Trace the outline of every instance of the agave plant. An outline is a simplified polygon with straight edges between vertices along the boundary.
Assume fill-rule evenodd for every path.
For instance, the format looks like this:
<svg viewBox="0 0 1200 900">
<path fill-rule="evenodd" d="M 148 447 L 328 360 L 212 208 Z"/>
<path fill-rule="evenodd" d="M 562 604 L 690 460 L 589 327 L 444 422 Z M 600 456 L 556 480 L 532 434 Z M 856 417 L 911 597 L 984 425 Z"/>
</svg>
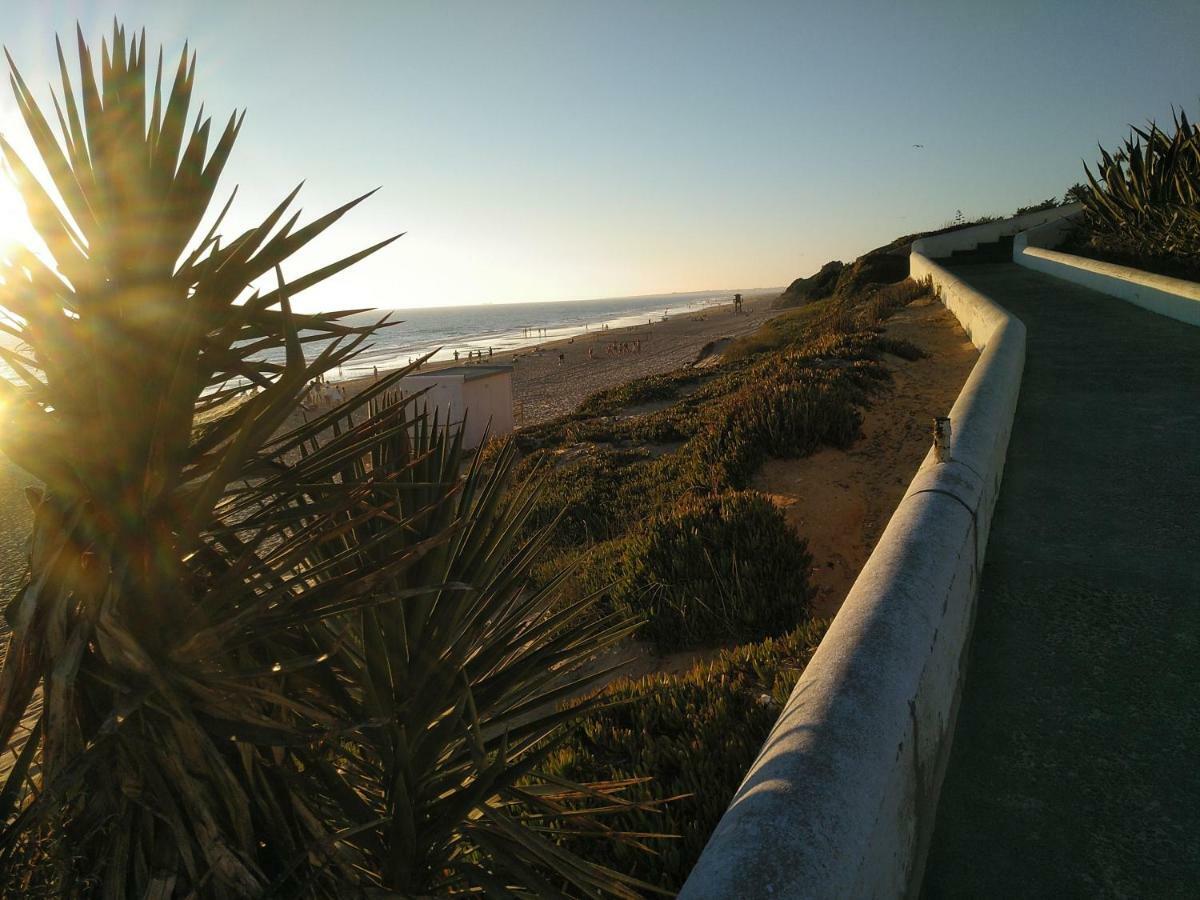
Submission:
<svg viewBox="0 0 1200 900">
<path fill-rule="evenodd" d="M 502 502 L 511 460 L 460 477 L 461 447 L 445 430 L 391 391 L 405 372 L 387 376 L 330 413 L 296 425 L 297 402 L 311 380 L 347 362 L 384 321 L 352 325 L 351 311 L 303 316 L 291 311 L 290 298 L 381 248 L 394 237 L 289 281 L 282 265 L 364 198 L 300 226 L 291 194 L 258 225 L 226 242 L 219 231 L 233 196 L 204 233 L 200 229 L 242 122 L 233 114 L 210 149 L 211 121 L 200 116 L 187 128 L 196 62 L 185 47 L 168 90 L 160 57 L 152 91 L 147 90 L 146 42 L 115 24 L 97 67 L 80 32 L 78 95 L 60 45 L 56 135 L 11 59 L 13 92 L 50 180 L 42 184 L 5 140 L 0 148 L 51 258 L 16 250 L 0 264 L 0 326 L 19 347 L 0 346 L 12 378 L 0 380 L 4 453 L 37 480 L 27 582 L 4 609 L 11 634 L 0 675 L 0 867 L 6 892 L 95 893 L 110 897 L 336 895 L 382 887 L 402 892 L 558 890 L 631 892 L 628 880 L 574 859 L 536 825 L 551 811 L 618 806 L 620 785 L 572 786 L 538 777 L 538 763 L 577 710 L 554 706 L 584 687 L 568 675 L 595 649 L 624 635 L 629 624 L 555 608 L 553 590 L 527 592 L 523 576 L 544 538 L 517 542 L 535 485 Z M 606 831 L 583 809 L 579 827 Z"/>
<path fill-rule="evenodd" d="M 1090 230 L 1095 234 L 1117 239 L 1133 254 L 1174 257 L 1200 262 L 1200 128 L 1190 123 L 1182 111 L 1174 115 L 1174 131 L 1170 135 L 1152 122 L 1145 128 L 1133 128 L 1131 135 L 1114 154 L 1100 148 L 1101 157 L 1095 174 L 1084 164 L 1090 189 L 1082 195 Z"/>
</svg>

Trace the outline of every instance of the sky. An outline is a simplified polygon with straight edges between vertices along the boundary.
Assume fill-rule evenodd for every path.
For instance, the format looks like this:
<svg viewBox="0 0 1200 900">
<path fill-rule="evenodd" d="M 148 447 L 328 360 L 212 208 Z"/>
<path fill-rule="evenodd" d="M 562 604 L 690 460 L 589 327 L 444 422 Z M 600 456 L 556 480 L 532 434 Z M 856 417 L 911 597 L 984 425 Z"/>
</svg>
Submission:
<svg viewBox="0 0 1200 900">
<path fill-rule="evenodd" d="M 293 276 L 394 233 L 406 235 L 375 256 L 296 299 L 297 308 L 398 307 L 551 300 L 784 285 L 833 258 L 849 259 L 900 234 L 941 226 L 956 215 L 1002 214 L 1064 191 L 1082 178 L 1082 163 L 1123 139 L 1130 123 L 1169 119 L 1172 105 L 1200 115 L 1200 3 L 952 0 L 945 2 L 640 2 L 573 0 L 474 2 L 219 0 L 191 3 L 132 0 L 0 0 L 0 36 L 35 91 L 57 80 L 53 35 L 73 39 L 75 21 L 96 44 L 116 17 L 175 60 L 185 38 L 198 53 L 195 97 L 220 124 L 235 107 L 248 113 L 223 184 L 240 187 L 227 232 L 253 224 L 302 179 L 301 204 L 312 216 L 377 186 L 381 190 L 287 267 Z M 0 130 L 19 150 L 29 148 L 11 95 L 0 90 Z M 0 236 L 16 221 L 13 200 L 0 189 Z"/>
</svg>

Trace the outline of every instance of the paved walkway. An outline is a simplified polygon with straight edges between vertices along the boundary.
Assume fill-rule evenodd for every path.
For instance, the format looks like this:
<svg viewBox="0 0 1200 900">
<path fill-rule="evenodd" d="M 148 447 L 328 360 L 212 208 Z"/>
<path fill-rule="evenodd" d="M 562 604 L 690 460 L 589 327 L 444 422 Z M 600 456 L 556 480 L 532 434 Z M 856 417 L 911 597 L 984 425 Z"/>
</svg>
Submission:
<svg viewBox="0 0 1200 900">
<path fill-rule="evenodd" d="M 926 873 L 925 893 L 928 898 L 1007 897 L 1197 896 L 1200 892 L 1200 330 L 1012 264 L 958 266 L 955 273 L 1015 313 L 1028 328 L 1027 360 L 1019 406 L 987 556 L 963 702 Z"/>
</svg>

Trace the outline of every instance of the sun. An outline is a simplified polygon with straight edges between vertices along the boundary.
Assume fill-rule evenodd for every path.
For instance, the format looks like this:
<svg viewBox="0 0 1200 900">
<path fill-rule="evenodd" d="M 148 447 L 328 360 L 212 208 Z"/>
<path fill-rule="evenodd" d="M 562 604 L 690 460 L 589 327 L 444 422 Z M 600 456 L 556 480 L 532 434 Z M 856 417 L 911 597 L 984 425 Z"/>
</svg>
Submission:
<svg viewBox="0 0 1200 900">
<path fill-rule="evenodd" d="M 22 199 L 16 188 L 5 174 L 0 173 L 0 255 L 7 255 L 14 246 L 33 247 L 40 243 L 30 222 Z"/>
</svg>

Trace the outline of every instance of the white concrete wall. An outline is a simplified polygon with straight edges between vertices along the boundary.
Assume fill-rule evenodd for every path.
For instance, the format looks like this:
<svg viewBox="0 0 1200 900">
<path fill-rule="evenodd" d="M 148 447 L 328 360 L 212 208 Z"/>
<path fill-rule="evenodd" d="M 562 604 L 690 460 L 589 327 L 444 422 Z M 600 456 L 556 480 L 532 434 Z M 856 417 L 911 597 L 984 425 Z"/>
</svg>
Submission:
<svg viewBox="0 0 1200 900">
<path fill-rule="evenodd" d="M 513 432 L 514 425 L 511 372 L 502 372 L 472 379 L 461 373 L 442 374 L 434 371 L 429 373 L 407 376 L 400 381 L 400 389 L 406 393 L 428 390 L 418 404 L 427 404 L 430 411 L 438 409 L 440 423 L 463 428 L 463 447 L 469 450 L 479 446 L 485 434 L 493 437 Z"/>
<path fill-rule="evenodd" d="M 1053 248 L 1059 245 L 1076 225 L 1079 219 L 1082 208 L 1082 204 L 1076 204 L 1078 210 L 1059 219 L 1030 228 L 1014 236 L 1014 261 L 1016 261 L 1021 249 L 1028 246 Z"/>
<path fill-rule="evenodd" d="M 418 409 L 423 406 L 428 408 L 431 422 L 435 408 L 438 412 L 439 424 L 446 425 L 448 417 L 450 425 L 456 427 L 462 423 L 464 406 L 463 383 L 461 378 L 438 378 L 427 376 L 409 376 L 402 379 L 399 384 L 401 390 L 406 396 L 421 391 L 426 391 L 417 402 Z"/>
<path fill-rule="evenodd" d="M 1024 364 L 1025 330 L 1021 322 L 916 251 L 910 265 L 914 279 L 929 277 L 982 353 L 952 409 L 952 461 L 940 464 L 927 456 L 736 795 L 680 894 L 682 898 L 900 897 L 918 886 L 951 740 L 989 525 L 998 491 Z"/>
<path fill-rule="evenodd" d="M 1099 261 L 1054 250 L 1066 236 L 1071 223 L 1051 223 L 1026 231 L 1014 239 L 1013 258 L 1017 264 L 1105 293 L 1156 313 L 1193 325 L 1200 326 L 1200 283 L 1151 273 L 1116 264 Z"/>
<path fill-rule="evenodd" d="M 972 250 L 981 243 L 994 242 L 1003 236 L 1014 235 L 1045 223 L 1052 222 L 1075 213 L 1082 209 L 1079 203 L 1066 205 L 954 231 L 944 234 L 921 238 L 913 243 L 911 251 L 930 259 L 950 256 L 954 250 Z"/>
<path fill-rule="evenodd" d="M 511 374 L 501 374 L 465 382 L 463 391 L 467 412 L 467 418 L 463 445 L 470 448 L 478 446 L 485 436 L 496 437 L 511 433 L 514 429 L 514 421 Z"/>
</svg>

